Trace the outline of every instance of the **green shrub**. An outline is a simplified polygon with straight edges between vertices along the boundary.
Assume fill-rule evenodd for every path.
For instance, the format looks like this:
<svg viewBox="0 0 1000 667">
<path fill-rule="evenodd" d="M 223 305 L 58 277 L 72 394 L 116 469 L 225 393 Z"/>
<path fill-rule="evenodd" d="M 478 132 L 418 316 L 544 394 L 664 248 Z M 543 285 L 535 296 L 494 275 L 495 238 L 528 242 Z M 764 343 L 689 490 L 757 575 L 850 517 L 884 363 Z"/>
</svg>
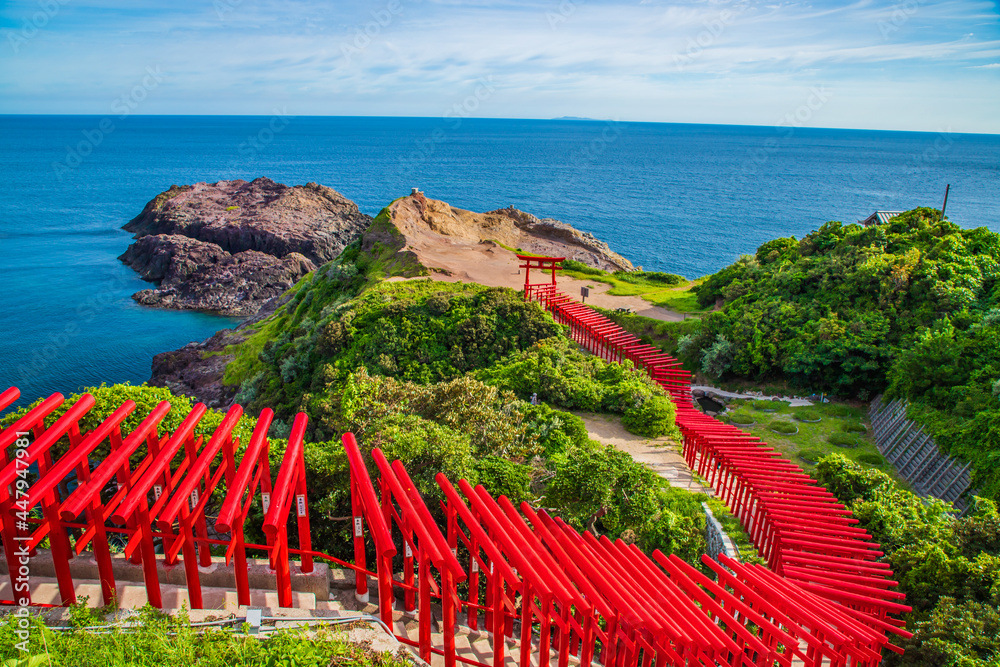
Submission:
<svg viewBox="0 0 1000 667">
<path fill-rule="evenodd" d="M 386 653 L 377 653 L 362 645 L 349 643 L 335 630 L 318 626 L 308 629 L 281 629 L 263 638 L 216 628 L 194 628 L 185 614 L 174 617 L 165 615 L 147 606 L 129 617 L 129 629 L 107 624 L 97 612 L 75 607 L 71 612 L 73 630 L 56 632 L 48 628 L 40 616 L 30 616 L 29 651 L 35 658 L 26 660 L 18 648 L 17 628 L 19 619 L 11 613 L 0 620 L 0 664 L 65 667 L 132 667 L 158 665 L 197 665 L 201 667 L 325 667 L 332 664 L 343 665 L 404 666 L 409 662 Z M 108 631 L 98 633 L 82 628 L 107 625 Z"/>
<path fill-rule="evenodd" d="M 805 408 L 794 409 L 793 416 L 797 419 L 804 422 L 819 422 L 822 418 L 819 412 L 813 409 Z"/>
<path fill-rule="evenodd" d="M 1000 605 L 989 602 L 985 604 L 973 601 L 958 602 L 952 597 L 943 597 L 926 619 L 916 622 L 913 637 L 900 643 L 906 652 L 897 660 L 898 667 L 923 667 L 929 665 L 940 665 L 946 667 L 996 667 L 1000 662 Z"/>
<path fill-rule="evenodd" d="M 827 438 L 830 443 L 836 446 L 846 448 L 854 448 L 860 445 L 858 437 L 849 433 L 839 432 L 833 432 Z"/>
<path fill-rule="evenodd" d="M 841 431 L 848 433 L 867 433 L 867 428 L 862 422 L 858 421 L 849 421 L 841 425 Z"/>
<path fill-rule="evenodd" d="M 780 401 L 762 400 L 755 400 L 751 403 L 754 409 L 765 412 L 777 412 L 789 404 Z"/>
<path fill-rule="evenodd" d="M 731 413 L 728 413 L 731 420 L 734 425 L 751 425 L 755 423 L 755 418 L 749 411 L 743 410 L 737 410 Z"/>
<path fill-rule="evenodd" d="M 822 450 L 809 448 L 801 450 L 797 454 L 799 458 L 808 463 L 812 464 L 816 464 L 824 457 L 824 453 Z"/>
<path fill-rule="evenodd" d="M 885 459 L 881 455 L 869 452 L 865 452 L 858 455 L 855 459 L 859 462 L 877 466 L 883 465 L 885 463 Z"/>
<path fill-rule="evenodd" d="M 790 422 L 781 420 L 771 421 L 769 425 L 769 429 L 777 433 L 790 435 L 798 433 L 798 427 L 794 424 Z"/>
<path fill-rule="evenodd" d="M 635 461 L 628 453 L 619 451 L 610 446 L 573 447 L 555 460 L 555 473 L 546 490 L 545 498 L 546 506 L 558 506 L 562 508 L 561 516 L 577 529 L 590 529 L 598 525 L 601 533 L 611 533 L 616 536 L 626 529 L 636 529 L 642 526 L 656 513 L 658 478 L 650 469 Z"/>
<path fill-rule="evenodd" d="M 734 346 L 720 334 L 712 345 L 704 349 L 701 354 L 701 369 L 704 374 L 714 378 L 721 378 L 728 370 L 733 360 Z"/>
<path fill-rule="evenodd" d="M 644 373 L 627 364 L 609 363 L 595 356 L 583 354 L 576 345 L 561 335 L 538 343 L 526 350 L 512 354 L 475 373 L 475 377 L 486 383 L 511 392 L 526 401 L 535 393 L 539 400 L 562 408 L 590 412 L 605 412 L 619 414 L 655 395 L 662 395 L 664 391 Z"/>
<path fill-rule="evenodd" d="M 531 475 L 531 469 L 528 465 L 518 464 L 508 460 L 493 456 L 488 456 L 478 460 L 475 464 L 479 483 L 496 498 L 502 495 L 507 497 L 515 507 L 524 501 L 530 500 L 532 496 L 530 491 Z"/>
<path fill-rule="evenodd" d="M 647 437 L 660 437 L 666 435 L 675 429 L 675 418 L 676 408 L 672 401 L 665 396 L 651 396 L 638 406 L 627 409 L 622 418 L 622 424 L 629 432 Z"/>
<path fill-rule="evenodd" d="M 584 421 L 579 417 L 571 413 L 554 409 L 543 403 L 535 405 L 528 404 L 524 406 L 525 421 L 528 426 L 528 431 L 537 436 L 538 445 L 546 457 L 551 457 L 566 450 L 572 446 L 583 446 L 589 442 L 589 434 Z"/>
</svg>

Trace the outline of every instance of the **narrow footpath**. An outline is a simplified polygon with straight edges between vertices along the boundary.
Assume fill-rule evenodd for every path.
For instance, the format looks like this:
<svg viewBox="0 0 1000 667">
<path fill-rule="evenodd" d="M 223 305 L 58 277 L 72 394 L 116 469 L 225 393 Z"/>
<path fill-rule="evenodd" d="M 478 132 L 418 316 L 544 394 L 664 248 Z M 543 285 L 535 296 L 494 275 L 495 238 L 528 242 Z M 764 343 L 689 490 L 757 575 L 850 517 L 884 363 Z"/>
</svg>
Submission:
<svg viewBox="0 0 1000 667">
<path fill-rule="evenodd" d="M 622 426 L 620 418 L 601 414 L 579 412 L 575 413 L 584 420 L 590 438 L 629 454 L 637 461 L 644 464 L 669 482 L 671 486 L 688 490 L 695 493 L 704 493 L 713 497 L 713 490 L 704 486 L 694 479 L 690 470 L 679 450 L 679 444 L 666 437 L 652 439 L 630 433 Z"/>
</svg>

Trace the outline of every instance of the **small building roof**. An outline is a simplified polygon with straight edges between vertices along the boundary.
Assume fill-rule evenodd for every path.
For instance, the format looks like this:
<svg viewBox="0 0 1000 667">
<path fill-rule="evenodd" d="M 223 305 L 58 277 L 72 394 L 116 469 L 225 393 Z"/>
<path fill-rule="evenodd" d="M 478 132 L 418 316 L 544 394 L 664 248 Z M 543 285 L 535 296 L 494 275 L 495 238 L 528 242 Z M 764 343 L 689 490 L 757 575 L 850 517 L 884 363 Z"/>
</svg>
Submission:
<svg viewBox="0 0 1000 667">
<path fill-rule="evenodd" d="M 863 220 L 858 222 L 864 226 L 869 226 L 873 224 L 886 224 L 893 218 L 902 214 L 902 211 L 876 211 Z"/>
</svg>

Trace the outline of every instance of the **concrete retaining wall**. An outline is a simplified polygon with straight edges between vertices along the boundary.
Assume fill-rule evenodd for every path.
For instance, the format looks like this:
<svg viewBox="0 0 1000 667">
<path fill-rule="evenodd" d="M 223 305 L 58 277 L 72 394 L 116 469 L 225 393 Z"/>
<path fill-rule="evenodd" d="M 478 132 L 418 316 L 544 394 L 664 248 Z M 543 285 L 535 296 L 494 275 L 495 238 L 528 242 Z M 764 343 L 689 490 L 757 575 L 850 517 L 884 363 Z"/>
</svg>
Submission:
<svg viewBox="0 0 1000 667">
<path fill-rule="evenodd" d="M 968 504 L 963 496 L 971 485 L 970 463 L 943 454 L 933 440 L 918 424 L 906 418 L 907 401 L 896 400 L 886 403 L 880 395 L 871 404 L 869 414 L 877 447 L 884 457 L 895 466 L 901 477 L 911 484 L 914 491 L 923 496 L 930 496 L 952 502 L 957 509 L 964 511 Z"/>
</svg>

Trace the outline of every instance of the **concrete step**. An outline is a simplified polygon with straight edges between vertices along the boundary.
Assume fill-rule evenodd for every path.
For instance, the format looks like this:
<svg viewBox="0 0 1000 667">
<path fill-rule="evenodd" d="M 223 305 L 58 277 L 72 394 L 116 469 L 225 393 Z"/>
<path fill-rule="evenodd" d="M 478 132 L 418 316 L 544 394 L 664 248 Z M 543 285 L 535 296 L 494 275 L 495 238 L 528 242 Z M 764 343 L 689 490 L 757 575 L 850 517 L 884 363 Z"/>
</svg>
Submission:
<svg viewBox="0 0 1000 667">
<path fill-rule="evenodd" d="M 60 605 L 62 601 L 57 580 L 53 578 L 32 576 L 30 582 L 32 603 L 37 604 Z M 233 589 L 202 587 L 203 609 L 234 611 L 239 609 L 237 594 Z M 116 588 L 118 607 L 129 609 L 143 607 L 148 601 L 145 585 L 136 583 L 117 582 Z M 161 583 L 161 593 L 164 611 L 183 607 L 192 608 L 187 587 Z M 91 607 L 103 606 L 100 583 L 93 580 L 74 580 L 75 595 L 87 597 L 87 604 Z M 255 589 L 250 592 L 252 607 L 280 608 L 277 592 Z M 292 609 L 315 610 L 317 602 L 315 594 L 292 591 Z M 0 580 L 0 599 L 13 600 L 10 581 Z"/>
</svg>

